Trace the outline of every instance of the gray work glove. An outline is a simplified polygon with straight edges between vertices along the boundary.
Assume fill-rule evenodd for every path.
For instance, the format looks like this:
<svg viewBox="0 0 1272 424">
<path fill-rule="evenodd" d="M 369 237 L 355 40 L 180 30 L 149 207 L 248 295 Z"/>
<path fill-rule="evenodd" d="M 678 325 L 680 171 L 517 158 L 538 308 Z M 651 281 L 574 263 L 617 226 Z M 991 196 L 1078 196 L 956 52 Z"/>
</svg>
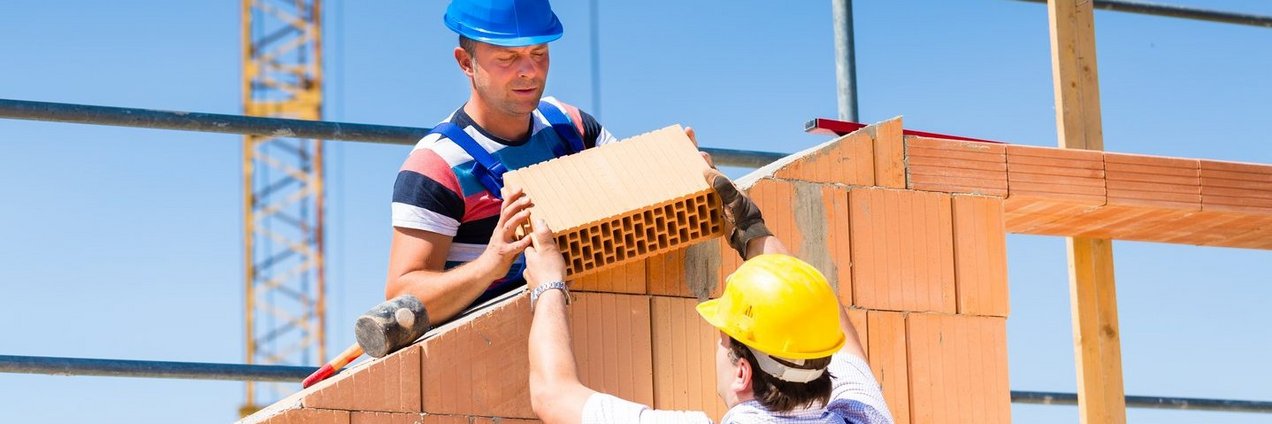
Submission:
<svg viewBox="0 0 1272 424">
<path fill-rule="evenodd" d="M 742 258 L 746 258 L 746 249 L 748 241 L 761 237 L 773 235 L 765 225 L 760 209 L 725 176 L 716 169 L 709 169 L 704 173 L 708 182 L 720 197 L 724 207 L 724 217 L 732 226 L 728 238 L 730 246 L 736 250 Z"/>
</svg>

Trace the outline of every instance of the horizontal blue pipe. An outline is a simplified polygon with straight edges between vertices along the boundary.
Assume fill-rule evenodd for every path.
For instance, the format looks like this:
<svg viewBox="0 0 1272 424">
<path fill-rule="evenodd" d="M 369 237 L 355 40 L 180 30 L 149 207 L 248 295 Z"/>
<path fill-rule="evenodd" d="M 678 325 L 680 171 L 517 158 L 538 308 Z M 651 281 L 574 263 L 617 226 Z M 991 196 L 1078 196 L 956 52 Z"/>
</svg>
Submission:
<svg viewBox="0 0 1272 424">
<path fill-rule="evenodd" d="M 20 356 L 0 356 L 0 373 L 14 373 L 80 376 L 96 376 L 209 380 L 298 382 L 315 371 L 315 367 L 155 361 Z M 1262 413 L 1272 413 L 1272 402 L 1240 400 L 1142 396 L 1126 396 L 1127 408 L 1141 408 Z M 1011 391 L 1012 403 L 1054 405 L 1078 405 L 1077 395 L 1073 393 Z"/>
<path fill-rule="evenodd" d="M 1265 413 L 1272 413 L 1272 402 L 1239 400 L 1144 396 L 1126 396 L 1125 400 L 1127 408 L 1165 409 L 1207 411 Z M 1052 405 L 1078 405 L 1077 394 L 1070 393 L 1019 391 L 1011 391 L 1012 403 Z"/>
<path fill-rule="evenodd" d="M 1129 0 L 1094 0 L 1092 4 L 1093 9 L 1178 18 L 1268 28 L 1272 28 L 1272 17 L 1266 16 L 1220 11 L 1190 7 Z M 1020 0 L 1037 3 L 1046 3 L 1046 0 Z"/>
<path fill-rule="evenodd" d="M 158 378 L 211 380 L 289 382 L 299 382 L 318 368 L 314 367 L 185 362 L 150 361 L 130 360 L 19 356 L 0 355 L 0 372 L 7 373 L 42 374 L 53 375 Z"/>
<path fill-rule="evenodd" d="M 279 137 L 412 145 L 429 132 L 429 128 L 408 127 L 262 117 L 192 112 L 169 111 L 4 99 L 0 99 L 0 118 L 144 128 Z M 716 163 L 723 166 L 758 168 L 785 156 L 781 153 L 717 148 L 700 148 L 711 155 Z"/>
</svg>

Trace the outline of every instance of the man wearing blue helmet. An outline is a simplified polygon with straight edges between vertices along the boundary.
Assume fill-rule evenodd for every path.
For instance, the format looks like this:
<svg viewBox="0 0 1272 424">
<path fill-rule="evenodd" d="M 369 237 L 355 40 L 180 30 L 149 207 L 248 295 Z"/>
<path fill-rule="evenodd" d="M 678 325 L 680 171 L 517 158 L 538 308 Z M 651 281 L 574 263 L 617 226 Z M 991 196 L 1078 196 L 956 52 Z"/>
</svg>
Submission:
<svg viewBox="0 0 1272 424">
<path fill-rule="evenodd" d="M 468 101 L 420 140 L 404 163 L 395 182 L 392 206 L 393 235 L 385 297 L 412 294 L 423 301 L 433 321 L 446 321 L 468 307 L 520 286 L 524 261 L 520 255 L 531 240 L 515 240 L 514 229 L 526 222 L 530 201 L 520 192 L 502 193 L 502 173 L 617 140 L 591 116 L 551 97 L 542 98 L 550 63 L 548 43 L 562 37 L 563 27 L 546 0 L 453 0 L 444 14 L 444 24 L 459 35 L 459 47 L 454 49 L 454 58 L 461 71 L 469 78 L 471 91 Z"/>
</svg>

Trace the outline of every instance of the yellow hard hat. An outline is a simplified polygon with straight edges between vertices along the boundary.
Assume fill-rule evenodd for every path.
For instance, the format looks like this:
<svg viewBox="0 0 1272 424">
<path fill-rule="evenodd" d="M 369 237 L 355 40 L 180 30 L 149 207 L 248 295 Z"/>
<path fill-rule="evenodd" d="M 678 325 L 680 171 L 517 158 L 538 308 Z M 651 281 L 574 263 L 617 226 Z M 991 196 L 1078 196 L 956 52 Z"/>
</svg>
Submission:
<svg viewBox="0 0 1272 424">
<path fill-rule="evenodd" d="M 726 279 L 726 286 L 722 297 L 700 303 L 697 307 L 699 314 L 710 324 L 749 347 L 772 356 L 793 359 L 811 359 L 831 356 L 845 344 L 845 336 L 840 325 L 839 306 L 835 293 L 824 276 L 810 264 L 789 255 L 768 254 L 758 256 L 746 261 Z"/>
</svg>

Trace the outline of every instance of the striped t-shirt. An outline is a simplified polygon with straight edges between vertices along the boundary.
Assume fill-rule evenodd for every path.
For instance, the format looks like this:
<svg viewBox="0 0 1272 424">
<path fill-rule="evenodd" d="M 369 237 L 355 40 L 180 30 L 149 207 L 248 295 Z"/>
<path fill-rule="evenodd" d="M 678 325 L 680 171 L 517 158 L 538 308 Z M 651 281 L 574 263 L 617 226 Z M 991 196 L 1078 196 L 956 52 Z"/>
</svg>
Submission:
<svg viewBox="0 0 1272 424">
<path fill-rule="evenodd" d="M 441 134 L 429 134 L 418 142 L 399 171 L 394 187 L 392 203 L 392 224 L 396 227 L 418 229 L 452 237 L 452 243 L 444 267 L 450 269 L 478 258 L 487 246 L 498 220 L 502 201 L 489 193 L 473 174 L 475 160 L 459 146 Z M 530 136 L 523 140 L 504 140 L 488 133 L 474 122 L 461 108 L 442 122 L 450 122 L 463 130 L 510 171 L 548 160 L 569 151 L 568 142 L 562 139 L 538 110 L 532 113 Z M 582 134 L 586 148 L 618 141 L 591 116 L 551 97 L 544 97 L 544 101 L 550 102 L 567 115 Z M 494 281 L 473 304 L 479 303 L 522 284 L 523 258 L 518 258 L 506 275 Z"/>
</svg>

